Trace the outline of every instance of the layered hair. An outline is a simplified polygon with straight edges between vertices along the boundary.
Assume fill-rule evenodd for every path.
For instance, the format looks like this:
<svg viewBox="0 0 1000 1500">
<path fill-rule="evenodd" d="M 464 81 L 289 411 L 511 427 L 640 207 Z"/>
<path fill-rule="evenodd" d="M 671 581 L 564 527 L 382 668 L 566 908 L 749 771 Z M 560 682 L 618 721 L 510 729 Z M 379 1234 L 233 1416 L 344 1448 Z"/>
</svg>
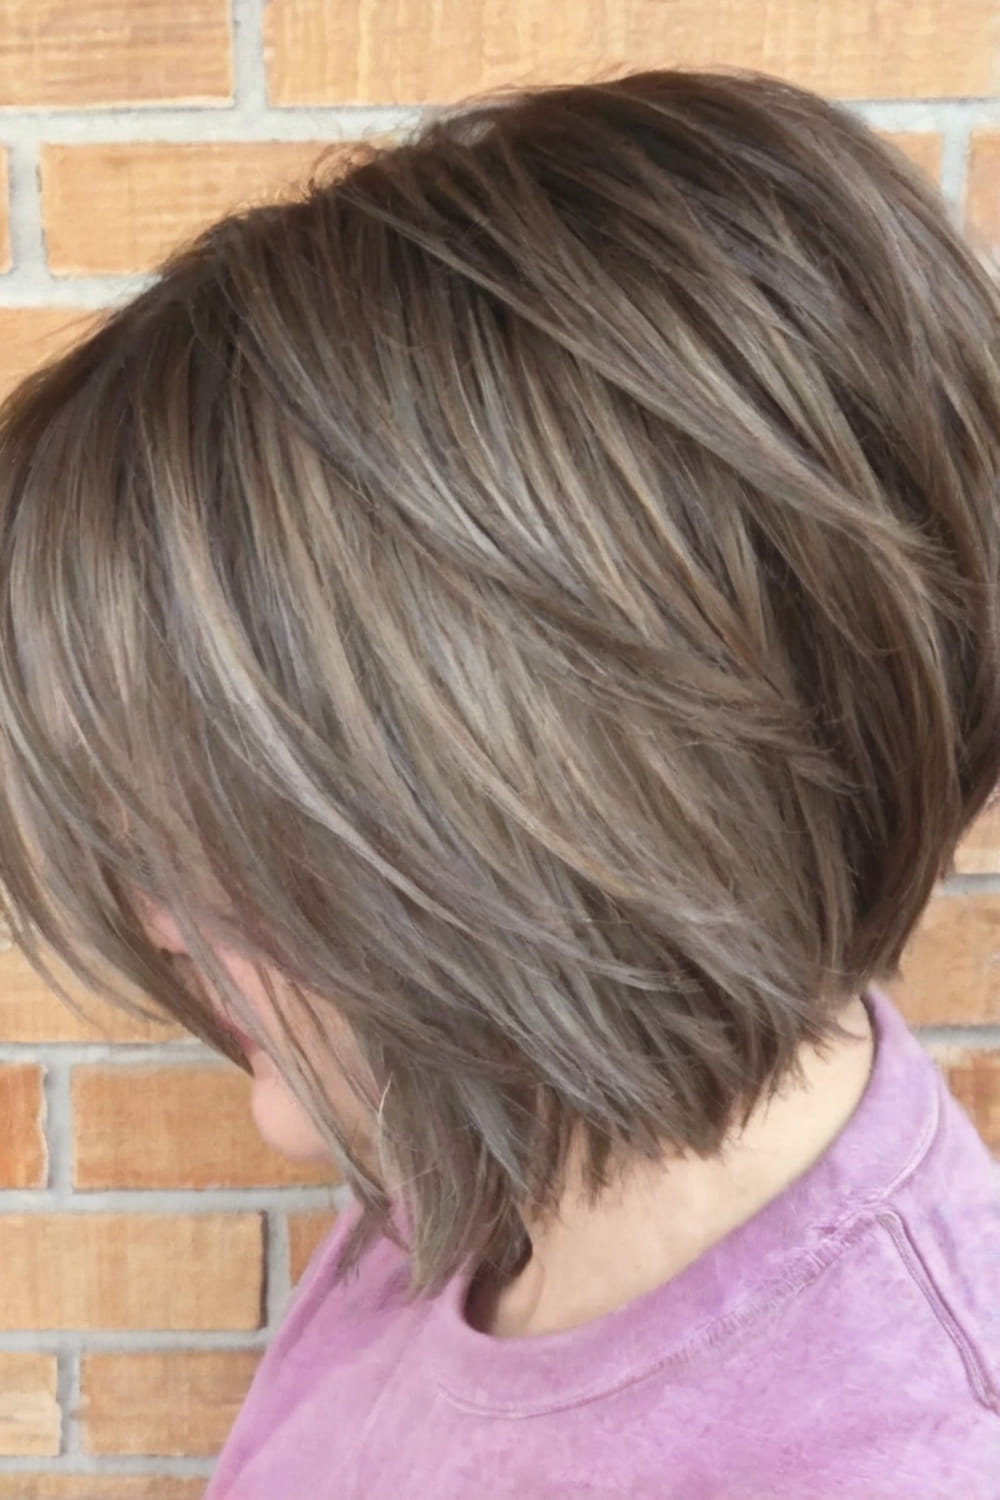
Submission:
<svg viewBox="0 0 1000 1500">
<path fill-rule="evenodd" d="M 0 871 L 15 939 L 46 976 L 49 953 L 125 1004 L 138 988 L 213 1045 L 238 1058 L 205 985 L 252 1034 L 259 1024 L 217 958 L 221 946 L 252 956 L 271 988 L 281 1039 L 263 1038 L 341 1161 L 365 1209 L 340 1272 L 382 1231 L 407 1240 L 414 1293 L 434 1288 L 470 1258 L 509 1271 L 525 1257 L 525 1217 L 555 1203 L 572 1148 L 595 1195 L 615 1164 L 672 1151 L 706 1154 L 793 1070 L 801 1049 L 830 1039 L 845 1000 L 897 974 L 901 950 L 964 832 L 1000 778 L 1000 296 L 928 182 L 846 110 L 764 76 L 656 70 L 599 83 L 507 92 L 426 116 L 409 135 L 321 163 L 301 198 L 232 215 L 171 256 L 151 285 L 15 390 L 0 417 Z M 167 906 L 184 934 L 197 982 L 156 947 L 140 916 L 146 897 Z M 352 1145 L 330 1097 L 331 1069 L 343 1070 L 370 1122 L 373 1155 Z"/>
</svg>

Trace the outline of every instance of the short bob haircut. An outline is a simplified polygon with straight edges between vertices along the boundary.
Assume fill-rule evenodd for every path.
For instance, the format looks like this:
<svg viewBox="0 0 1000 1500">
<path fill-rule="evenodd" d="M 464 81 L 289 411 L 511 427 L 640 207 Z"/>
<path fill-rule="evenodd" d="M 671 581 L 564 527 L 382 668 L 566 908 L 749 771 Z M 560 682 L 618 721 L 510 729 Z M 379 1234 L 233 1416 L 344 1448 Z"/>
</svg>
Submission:
<svg viewBox="0 0 1000 1500">
<path fill-rule="evenodd" d="M 436 1288 L 471 1258 L 505 1272 L 524 1261 L 527 1215 L 553 1206 L 575 1143 L 595 1195 L 618 1164 L 672 1152 L 706 1154 L 793 1070 L 802 1046 L 828 1043 L 844 1001 L 897 974 L 900 952 L 964 832 L 1000 780 L 1000 295 L 926 180 L 847 111 L 763 76 L 656 70 L 599 83 L 507 92 L 426 117 L 405 139 L 364 145 L 312 178 L 302 198 L 229 216 L 172 257 L 152 284 L 9 397 L 0 419 L 0 871 L 15 939 L 46 974 L 49 951 L 126 1003 L 135 987 L 232 1057 L 208 985 L 248 1031 L 257 1023 L 214 958 L 225 943 L 263 965 L 281 1021 L 271 1051 L 339 1157 L 365 1208 L 338 1269 L 343 1275 L 380 1230 L 408 1245 L 413 1296 Z M 140 897 L 165 903 L 187 937 L 193 980 L 145 936 Z M 355 1146 L 331 1102 L 331 1059 L 371 1121 L 370 1154 Z"/>
</svg>

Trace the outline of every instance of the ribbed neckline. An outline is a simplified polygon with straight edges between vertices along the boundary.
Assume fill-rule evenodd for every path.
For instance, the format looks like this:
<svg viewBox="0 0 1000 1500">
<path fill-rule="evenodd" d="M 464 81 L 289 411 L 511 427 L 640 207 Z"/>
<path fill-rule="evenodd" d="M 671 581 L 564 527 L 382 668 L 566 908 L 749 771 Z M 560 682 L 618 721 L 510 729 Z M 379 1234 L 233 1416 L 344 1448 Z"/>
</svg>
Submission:
<svg viewBox="0 0 1000 1500">
<path fill-rule="evenodd" d="M 471 1278 L 468 1271 L 453 1278 L 433 1304 L 423 1330 L 436 1379 L 445 1396 L 466 1408 L 511 1416 L 535 1414 L 597 1399 L 666 1367 L 704 1357 L 721 1358 L 723 1345 L 770 1306 L 792 1294 L 839 1254 L 844 1235 L 895 1189 L 925 1155 L 937 1128 L 939 1095 L 935 1067 L 884 992 L 873 988 L 863 996 L 876 1040 L 872 1070 L 860 1105 L 824 1154 L 782 1193 L 671 1280 L 595 1321 L 563 1332 L 525 1338 L 499 1338 L 477 1331 L 463 1316 Z"/>
</svg>

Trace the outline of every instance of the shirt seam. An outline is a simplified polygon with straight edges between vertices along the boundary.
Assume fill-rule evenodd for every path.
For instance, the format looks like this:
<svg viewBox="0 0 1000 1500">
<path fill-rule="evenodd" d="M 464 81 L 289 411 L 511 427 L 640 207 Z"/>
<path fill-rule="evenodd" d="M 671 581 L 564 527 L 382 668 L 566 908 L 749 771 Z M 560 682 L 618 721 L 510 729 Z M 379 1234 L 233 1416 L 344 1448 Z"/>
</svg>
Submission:
<svg viewBox="0 0 1000 1500">
<path fill-rule="evenodd" d="M 627 1389 L 652 1378 L 671 1366 L 684 1367 L 713 1348 L 752 1326 L 755 1321 L 766 1319 L 788 1300 L 799 1296 L 842 1257 L 863 1234 L 876 1228 L 877 1215 L 869 1209 L 826 1231 L 819 1244 L 802 1249 L 787 1273 L 766 1288 L 758 1288 L 723 1316 L 712 1318 L 693 1331 L 686 1342 L 638 1368 L 622 1372 L 617 1378 L 561 1398 L 507 1403 L 481 1401 L 453 1390 L 438 1370 L 437 1387 L 450 1404 L 466 1413 L 505 1419 L 545 1416 L 615 1397 Z"/>
<path fill-rule="evenodd" d="M 971 1391 L 978 1403 L 993 1415 L 1000 1416 L 1000 1392 L 974 1340 L 949 1302 L 924 1258 L 905 1218 L 896 1209 L 886 1205 L 877 1216 L 878 1222 L 888 1235 L 906 1274 L 915 1286 L 934 1317 L 955 1347 L 962 1361 Z"/>
<path fill-rule="evenodd" d="M 803 1247 L 788 1267 L 786 1277 L 776 1279 L 770 1287 L 752 1292 L 726 1315 L 705 1322 L 679 1347 L 641 1368 L 625 1372 L 610 1381 L 557 1399 L 505 1403 L 489 1400 L 481 1401 L 453 1389 L 438 1364 L 435 1383 L 445 1400 L 466 1413 L 510 1419 L 548 1415 L 618 1395 L 626 1389 L 654 1376 L 670 1365 L 685 1365 L 713 1346 L 749 1327 L 758 1318 L 765 1317 L 780 1303 L 800 1294 L 852 1247 L 857 1239 L 876 1226 L 887 1199 L 896 1194 L 926 1159 L 940 1127 L 941 1097 L 939 1085 L 931 1090 L 931 1109 L 914 1147 L 892 1178 L 869 1198 L 858 1203 L 841 1218 L 822 1227 L 820 1243 Z"/>
</svg>

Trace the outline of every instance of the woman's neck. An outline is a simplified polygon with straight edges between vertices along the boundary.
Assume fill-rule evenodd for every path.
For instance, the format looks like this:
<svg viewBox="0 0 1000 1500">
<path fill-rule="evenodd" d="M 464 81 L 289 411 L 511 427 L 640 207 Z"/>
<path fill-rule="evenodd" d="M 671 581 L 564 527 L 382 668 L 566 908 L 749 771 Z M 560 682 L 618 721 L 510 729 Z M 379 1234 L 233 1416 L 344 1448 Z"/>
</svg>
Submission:
<svg viewBox="0 0 1000 1500">
<path fill-rule="evenodd" d="M 528 1226 L 532 1255 L 520 1273 L 500 1289 L 477 1284 L 467 1310 L 471 1321 L 482 1331 L 501 1337 L 522 1337 L 560 1331 L 592 1321 L 672 1278 L 778 1195 L 820 1157 L 847 1123 L 865 1092 L 874 1053 L 874 1040 L 865 1004 L 858 998 L 840 1016 L 852 1039 L 834 1041 L 823 1055 L 804 1051 L 800 1078 L 755 1112 L 744 1131 L 731 1137 L 720 1154 L 708 1160 L 692 1157 L 642 1164 L 604 1193 L 596 1206 L 588 1204 L 578 1187 L 566 1192 L 557 1216 Z"/>
</svg>

